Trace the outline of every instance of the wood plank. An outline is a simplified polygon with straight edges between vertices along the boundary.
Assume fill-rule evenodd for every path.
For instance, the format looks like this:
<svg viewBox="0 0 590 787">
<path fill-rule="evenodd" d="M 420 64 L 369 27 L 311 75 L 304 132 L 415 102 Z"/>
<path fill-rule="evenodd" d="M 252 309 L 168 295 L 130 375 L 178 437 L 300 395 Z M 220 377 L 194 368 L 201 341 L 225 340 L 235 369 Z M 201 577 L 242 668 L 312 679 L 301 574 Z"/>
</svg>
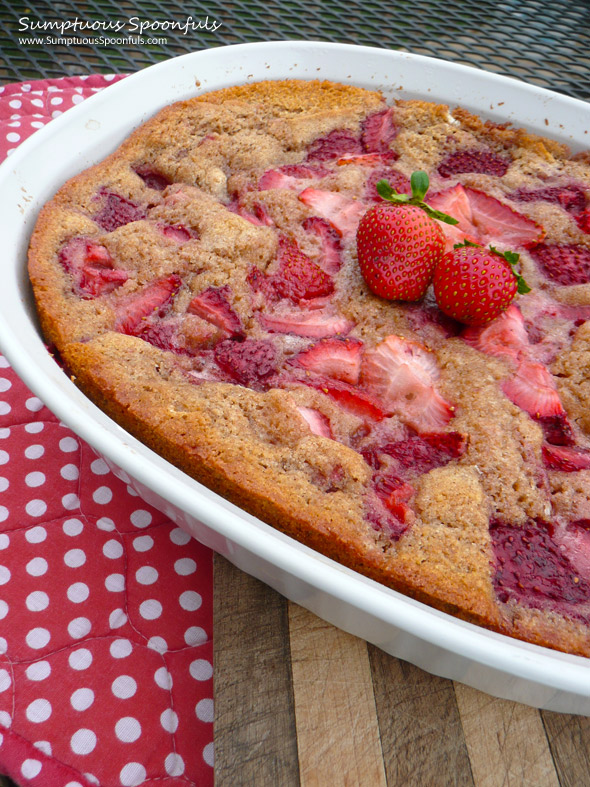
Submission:
<svg viewBox="0 0 590 787">
<path fill-rule="evenodd" d="M 293 685 L 299 753 L 301 787 L 325 787 L 329 785 L 370 785 L 374 787 L 385 787 L 386 783 L 366 642 L 335 628 L 297 605 L 289 603 L 289 618 Z"/>
<path fill-rule="evenodd" d="M 543 711 L 541 713 L 553 758 L 562 787 L 577 787 L 590 784 L 590 718 Z"/>
<path fill-rule="evenodd" d="M 226 560 L 216 555 L 214 565 L 214 663 L 215 723 L 214 737 L 216 753 L 215 784 L 219 787 L 239 785 L 298 785 L 298 763 L 292 689 L 289 662 L 289 644 L 286 600 L 259 581 L 238 570 Z"/>
<path fill-rule="evenodd" d="M 382 746 L 388 785 L 460 785 L 466 787 L 473 784 L 468 755 L 452 682 L 429 674 L 415 666 L 390 656 L 375 646 L 368 646 Z"/>
<path fill-rule="evenodd" d="M 524 705 L 492 697 L 469 687 L 456 683 L 455 690 L 474 780 L 476 787 L 496 787 L 500 785 L 534 785 L 538 787 L 559 787 L 559 781 L 539 711 Z"/>
</svg>

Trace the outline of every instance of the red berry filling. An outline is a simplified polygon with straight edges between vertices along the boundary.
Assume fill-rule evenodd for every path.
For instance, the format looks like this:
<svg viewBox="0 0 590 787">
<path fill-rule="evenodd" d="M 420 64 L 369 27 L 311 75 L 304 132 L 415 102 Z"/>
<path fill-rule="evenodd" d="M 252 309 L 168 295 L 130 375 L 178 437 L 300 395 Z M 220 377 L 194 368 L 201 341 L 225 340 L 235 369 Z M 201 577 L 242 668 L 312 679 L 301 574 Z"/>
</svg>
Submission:
<svg viewBox="0 0 590 787">
<path fill-rule="evenodd" d="M 93 216 L 94 221 L 106 232 L 110 232 L 126 224 L 146 218 L 145 210 L 142 207 L 131 201 L 113 192 L 103 190 L 99 196 L 103 201 L 103 206 L 101 210 Z"/>
<path fill-rule="evenodd" d="M 146 326 L 148 318 L 164 316 L 171 305 L 174 297 L 182 283 L 181 278 L 174 273 L 167 277 L 155 281 L 120 302 L 117 307 L 117 318 L 114 329 L 124 334 L 139 335 Z"/>
<path fill-rule="evenodd" d="M 128 272 L 113 267 L 114 261 L 106 248 L 87 238 L 78 237 L 70 240 L 61 248 L 58 255 L 60 262 L 64 268 L 73 277 L 73 292 L 85 299 L 91 299 L 111 292 L 127 280 Z"/>
<path fill-rule="evenodd" d="M 309 147 L 307 159 L 315 161 L 327 161 L 348 154 L 353 155 L 363 153 L 363 147 L 360 140 L 352 131 L 345 129 L 335 129 L 325 136 L 315 140 Z"/>
<path fill-rule="evenodd" d="M 545 466 L 549 469 L 568 473 L 590 468 L 590 451 L 571 446 L 558 446 L 545 444 L 542 449 L 542 453 Z"/>
<path fill-rule="evenodd" d="M 142 179 L 147 187 L 158 191 L 162 191 L 172 182 L 169 178 L 148 165 L 140 165 L 134 168 L 135 173 Z"/>
<path fill-rule="evenodd" d="M 474 173 L 490 175 L 500 177 L 506 174 L 511 162 L 487 150 L 464 150 L 462 151 L 456 151 L 447 156 L 439 166 L 438 171 L 442 177 L 451 177 L 458 174 L 467 173 Z"/>
<path fill-rule="evenodd" d="M 240 318 L 231 306 L 229 299 L 232 293 L 228 284 L 221 287 L 210 287 L 194 298 L 189 305 L 188 312 L 196 315 L 209 322 L 224 331 L 230 336 L 243 336 L 243 330 Z"/>
<path fill-rule="evenodd" d="M 586 203 L 585 191 L 579 185 L 570 185 L 568 186 L 556 186 L 543 188 L 534 190 L 520 189 L 508 195 L 509 198 L 515 201 L 525 202 L 544 201 L 558 205 L 568 212 L 575 214 L 579 214 L 584 210 Z"/>
<path fill-rule="evenodd" d="M 541 608 L 548 607 L 568 613 L 567 605 L 587 603 L 590 598 L 590 584 L 577 574 L 569 560 L 553 539 L 554 529 L 551 524 L 531 519 L 525 526 L 516 527 L 494 519 L 489 526 L 495 561 L 493 580 L 495 590 L 501 602 L 515 601 L 526 606 Z"/>
<path fill-rule="evenodd" d="M 531 254 L 546 277 L 564 286 L 586 283 L 590 281 L 590 248 L 577 245 L 558 245 L 542 244 L 532 250 Z"/>
<path fill-rule="evenodd" d="M 361 139 L 364 150 L 368 153 L 390 153 L 390 144 L 397 135 L 397 129 L 394 123 L 392 109 L 385 109 L 368 116 L 363 122 L 361 126 Z"/>
<path fill-rule="evenodd" d="M 330 276 L 300 250 L 295 242 L 282 235 L 279 239 L 279 268 L 277 273 L 273 278 L 274 287 L 280 296 L 298 302 L 302 299 L 310 299 L 330 295 L 334 290 L 334 285 Z"/>
<path fill-rule="evenodd" d="M 256 388 L 260 387 L 268 377 L 275 373 L 279 362 L 278 351 L 271 340 L 261 340 L 247 339 L 242 342 L 228 339 L 217 344 L 214 350 L 214 356 L 219 367 L 237 382 L 245 386 Z"/>
</svg>

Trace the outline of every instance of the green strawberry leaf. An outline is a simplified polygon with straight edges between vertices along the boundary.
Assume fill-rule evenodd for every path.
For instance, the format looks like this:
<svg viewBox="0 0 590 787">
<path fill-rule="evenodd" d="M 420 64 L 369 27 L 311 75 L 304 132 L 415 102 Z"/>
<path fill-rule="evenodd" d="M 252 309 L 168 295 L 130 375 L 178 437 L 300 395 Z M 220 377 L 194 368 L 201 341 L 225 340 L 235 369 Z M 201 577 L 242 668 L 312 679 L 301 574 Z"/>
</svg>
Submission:
<svg viewBox="0 0 590 787">
<path fill-rule="evenodd" d="M 456 249 L 467 247 L 481 247 L 481 245 L 470 241 L 466 239 L 461 243 L 454 244 L 453 248 Z"/>
<path fill-rule="evenodd" d="M 491 252 L 500 256 L 508 262 L 517 281 L 517 292 L 520 294 L 525 294 L 531 291 L 531 289 L 528 285 L 525 280 L 515 269 L 515 267 L 519 261 L 520 256 L 518 253 L 510 251 L 502 252 L 490 245 L 490 250 Z"/>
<path fill-rule="evenodd" d="M 431 208 L 428 204 L 423 201 L 429 187 L 429 181 L 428 174 L 424 171 L 420 170 L 412 173 L 410 182 L 412 189 L 412 196 L 398 193 L 386 180 L 381 180 L 377 182 L 376 187 L 378 193 L 382 198 L 395 204 L 406 204 L 415 205 L 423 209 L 429 217 L 452 225 L 458 224 L 458 220 L 440 211 Z"/>
</svg>

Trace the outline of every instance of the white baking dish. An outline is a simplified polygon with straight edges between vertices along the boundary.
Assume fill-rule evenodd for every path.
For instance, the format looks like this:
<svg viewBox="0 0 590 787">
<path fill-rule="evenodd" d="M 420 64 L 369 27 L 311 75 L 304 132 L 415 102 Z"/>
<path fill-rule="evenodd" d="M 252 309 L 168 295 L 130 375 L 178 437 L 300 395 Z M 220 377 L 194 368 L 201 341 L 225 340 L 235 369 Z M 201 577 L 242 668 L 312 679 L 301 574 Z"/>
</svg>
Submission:
<svg viewBox="0 0 590 787">
<path fill-rule="evenodd" d="M 143 70 L 62 115 L 20 146 L 0 169 L 0 229 L 3 242 L 3 273 L 0 291 L 0 347 L 23 380 L 68 425 L 105 457 L 117 474 L 134 485 L 138 492 L 196 537 L 241 568 L 332 623 L 438 675 L 458 680 L 494 695 L 557 711 L 590 715 L 590 660 L 558 653 L 492 633 L 424 606 L 361 576 L 304 547 L 232 505 L 168 464 L 116 425 L 81 394 L 50 357 L 38 332 L 26 270 L 26 247 L 40 207 L 67 178 L 103 158 L 136 127 L 164 105 L 200 92 L 251 81 L 288 78 L 329 79 L 384 91 L 389 96 L 418 97 L 462 105 L 490 119 L 514 123 L 567 142 L 575 151 L 589 145 L 590 105 L 504 77 L 429 58 L 370 48 L 310 42 L 274 42 L 219 48 L 186 55 Z"/>
</svg>

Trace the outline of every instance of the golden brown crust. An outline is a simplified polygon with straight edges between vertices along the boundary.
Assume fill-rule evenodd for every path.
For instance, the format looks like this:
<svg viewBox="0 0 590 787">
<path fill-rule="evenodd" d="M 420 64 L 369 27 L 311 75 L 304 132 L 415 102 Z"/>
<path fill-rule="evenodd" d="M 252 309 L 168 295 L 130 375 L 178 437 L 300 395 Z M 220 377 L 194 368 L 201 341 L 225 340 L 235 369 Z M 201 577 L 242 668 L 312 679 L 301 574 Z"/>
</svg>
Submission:
<svg viewBox="0 0 590 787">
<path fill-rule="evenodd" d="M 184 281 L 173 308 L 173 318 L 181 321 L 193 296 L 210 287 L 230 286 L 233 306 L 250 337 L 265 339 L 246 279 L 250 270 L 275 271 L 278 233 L 286 233 L 308 254 L 317 259 L 318 243 L 300 228 L 312 213 L 291 190 L 257 190 L 253 186 L 265 170 L 301 162 L 310 143 L 338 128 L 360 135 L 363 118 L 386 107 L 380 94 L 326 82 L 293 80 L 238 86 L 176 104 L 160 112 L 107 159 L 68 182 L 42 210 L 29 247 L 29 269 L 44 335 L 62 356 L 77 385 L 121 426 L 189 475 L 251 513 L 325 555 L 407 595 L 469 621 L 546 646 L 590 656 L 588 628 L 576 620 L 497 601 L 491 567 L 495 560 L 488 525 L 493 515 L 518 526 L 532 519 L 543 519 L 551 509 L 551 494 L 535 475 L 542 464 L 542 432 L 538 425 L 505 397 L 500 386 L 511 372 L 507 361 L 486 356 L 457 339 L 447 340 L 433 324 L 418 325 L 411 309 L 397 308 L 372 296 L 360 280 L 353 247 L 346 249 L 332 306 L 356 325 L 354 335 L 372 347 L 391 334 L 431 345 L 441 372 L 440 391 L 457 405 L 452 428 L 470 436 L 466 454 L 415 479 L 414 522 L 402 539 L 393 539 L 366 516 L 372 471 L 349 437 L 359 432 L 363 419 L 344 411 L 320 390 L 302 387 L 256 391 L 226 382 L 202 381 L 190 355 L 165 350 L 116 330 L 121 306 L 152 280 L 176 274 Z M 402 101 L 395 104 L 397 171 L 407 175 L 420 166 L 435 171 L 443 155 L 463 145 L 510 153 L 514 162 L 504 179 L 466 173 L 461 182 L 503 199 L 515 188 L 539 184 L 538 171 L 560 173 L 568 154 L 562 145 L 511 128 L 484 122 L 464 110 L 424 102 Z M 114 293 L 98 298 L 79 297 L 72 290 L 72 278 L 59 261 L 60 251 L 72 238 L 83 236 L 104 247 L 131 276 Z M 578 338 L 559 363 L 569 376 L 561 385 L 573 419 L 585 430 L 586 383 L 571 370 L 581 353 L 587 355 L 582 328 Z M 93 220 L 107 191 L 147 207 L 147 217 L 107 231 Z M 542 221 L 554 238 L 590 243 L 556 208 L 531 203 L 523 207 L 531 218 Z M 321 180 L 322 187 L 361 200 L 366 185 L 362 166 L 340 166 Z M 311 434 L 299 408 L 312 408 L 331 422 L 334 439 Z M 134 170 L 143 164 L 154 167 L 172 184 L 163 192 L 152 189 Z M 261 210 L 270 216 L 273 226 L 254 224 L 227 207 L 237 192 L 243 212 Z M 188 226 L 195 237 L 180 246 L 158 234 L 160 226 Z M 567 478 L 554 490 L 556 510 L 572 510 Z M 562 300 L 575 289 L 578 303 L 590 303 L 580 288 L 566 287 L 554 296 Z M 536 267 L 524 251 L 523 263 L 536 285 Z M 211 328 L 191 314 L 191 330 Z M 587 164 L 572 162 L 572 171 L 579 175 Z"/>
</svg>

